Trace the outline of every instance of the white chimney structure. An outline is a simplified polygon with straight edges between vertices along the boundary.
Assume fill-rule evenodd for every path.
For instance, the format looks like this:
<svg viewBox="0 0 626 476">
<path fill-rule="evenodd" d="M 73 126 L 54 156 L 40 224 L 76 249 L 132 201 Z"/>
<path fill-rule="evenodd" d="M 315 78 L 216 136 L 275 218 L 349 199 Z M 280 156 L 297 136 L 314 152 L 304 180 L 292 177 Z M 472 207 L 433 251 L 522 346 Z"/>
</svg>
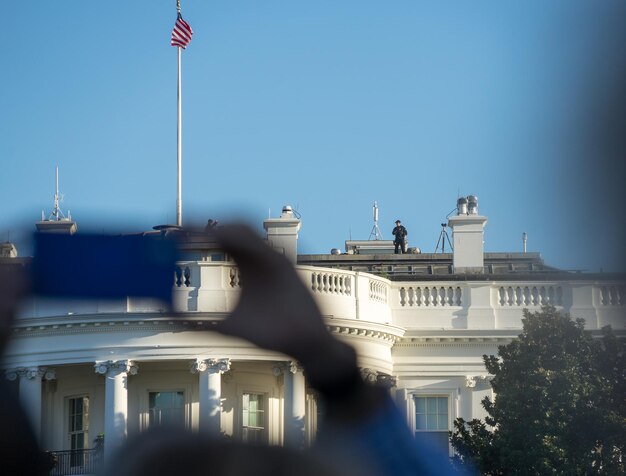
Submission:
<svg viewBox="0 0 626 476">
<path fill-rule="evenodd" d="M 484 227 L 487 222 L 487 217 L 478 214 L 477 197 L 470 194 L 467 198 L 462 197 L 457 200 L 457 215 L 449 218 L 448 225 L 452 229 L 453 235 L 453 263 L 454 273 L 481 274 L 484 272 Z"/>
<path fill-rule="evenodd" d="M 301 227 L 301 221 L 295 216 L 291 206 L 285 205 L 279 218 L 269 218 L 264 221 L 263 225 L 266 232 L 267 240 L 272 247 L 278 251 L 283 253 L 293 264 L 296 264 L 297 258 L 297 247 L 298 233 Z"/>
</svg>

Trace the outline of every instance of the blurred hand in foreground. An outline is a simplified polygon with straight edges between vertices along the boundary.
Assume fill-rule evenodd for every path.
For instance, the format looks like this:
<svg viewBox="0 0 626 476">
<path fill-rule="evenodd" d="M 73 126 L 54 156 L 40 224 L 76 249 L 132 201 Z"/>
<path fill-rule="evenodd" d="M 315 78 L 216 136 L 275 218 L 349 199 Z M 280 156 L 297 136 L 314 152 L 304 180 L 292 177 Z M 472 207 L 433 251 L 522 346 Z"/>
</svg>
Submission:
<svg viewBox="0 0 626 476">
<path fill-rule="evenodd" d="M 233 225 L 217 229 L 215 235 L 223 247 L 235 260 L 240 270 L 242 291 L 238 306 L 228 318 L 218 324 L 217 330 L 222 333 L 243 338 L 263 348 L 281 352 L 304 361 L 323 350 L 325 346 L 334 346 L 337 342 L 327 330 L 317 306 L 311 294 L 295 271 L 293 265 L 282 255 L 276 252 L 248 227 L 243 225 Z"/>
</svg>

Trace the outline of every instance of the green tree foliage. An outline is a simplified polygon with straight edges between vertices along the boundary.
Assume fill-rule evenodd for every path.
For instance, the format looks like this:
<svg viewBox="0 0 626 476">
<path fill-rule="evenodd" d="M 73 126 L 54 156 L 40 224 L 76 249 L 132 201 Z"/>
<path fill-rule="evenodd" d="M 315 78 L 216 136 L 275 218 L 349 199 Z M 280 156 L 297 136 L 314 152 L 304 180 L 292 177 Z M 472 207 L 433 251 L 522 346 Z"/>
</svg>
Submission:
<svg viewBox="0 0 626 476">
<path fill-rule="evenodd" d="M 456 463 L 489 475 L 542 475 L 625 474 L 626 414 L 626 387 L 625 344 L 608 327 L 603 329 L 603 339 L 594 339 L 590 332 L 584 330 L 584 321 L 559 313 L 554 307 L 546 306 L 539 312 L 524 311 L 522 335 L 508 345 L 499 347 L 498 356 L 483 356 L 487 370 L 493 375 L 492 386 L 496 395 L 494 402 L 487 397 L 481 402 L 488 415 L 484 421 L 475 419 L 469 422 L 460 418 L 455 421 L 451 441 L 456 451 Z"/>
</svg>

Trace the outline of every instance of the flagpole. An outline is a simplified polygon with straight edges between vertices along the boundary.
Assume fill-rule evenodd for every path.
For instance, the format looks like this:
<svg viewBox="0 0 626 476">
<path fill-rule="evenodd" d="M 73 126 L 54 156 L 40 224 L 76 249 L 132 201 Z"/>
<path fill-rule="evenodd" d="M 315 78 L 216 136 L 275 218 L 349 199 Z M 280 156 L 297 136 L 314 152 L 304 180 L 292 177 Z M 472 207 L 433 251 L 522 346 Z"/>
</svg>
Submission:
<svg viewBox="0 0 626 476">
<path fill-rule="evenodd" d="M 178 80 L 177 103 L 177 190 L 176 213 L 176 226 L 182 226 L 182 92 L 181 69 L 181 47 L 177 47 L 178 53 Z"/>
<path fill-rule="evenodd" d="M 177 190 L 176 213 L 176 226 L 182 226 L 182 86 L 181 63 L 181 47 L 178 45 L 177 50 L 178 63 L 177 100 Z M 180 19 L 181 10 L 180 0 L 176 0 L 177 13 Z"/>
</svg>

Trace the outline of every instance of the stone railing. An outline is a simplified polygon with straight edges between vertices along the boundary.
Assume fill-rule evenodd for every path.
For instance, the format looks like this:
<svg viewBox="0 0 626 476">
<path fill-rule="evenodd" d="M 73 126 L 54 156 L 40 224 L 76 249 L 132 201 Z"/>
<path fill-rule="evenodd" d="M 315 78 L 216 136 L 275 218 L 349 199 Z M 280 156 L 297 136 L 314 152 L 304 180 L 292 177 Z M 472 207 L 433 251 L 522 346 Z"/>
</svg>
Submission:
<svg viewBox="0 0 626 476">
<path fill-rule="evenodd" d="M 626 304 L 625 300 L 626 292 L 626 286 L 617 284 L 619 285 L 605 285 L 599 287 L 600 295 L 599 304 L 603 306 L 623 306 Z"/>
<path fill-rule="evenodd" d="M 447 306 L 461 306 L 463 297 L 462 287 L 455 285 L 443 285 L 439 286 L 435 285 L 431 286 L 410 285 L 399 287 L 400 303 L 401 307 L 424 307 Z"/>
<path fill-rule="evenodd" d="M 389 322 L 391 310 L 388 305 L 390 293 L 390 284 L 388 280 L 365 273 L 305 266 L 298 266 L 297 271 L 304 284 L 311 291 L 324 315 L 351 319 L 382 320 Z M 175 307 L 178 311 L 228 312 L 233 309 L 242 286 L 240 271 L 233 263 L 191 262 L 180 262 L 174 283 Z"/>
<path fill-rule="evenodd" d="M 241 286 L 240 272 L 238 268 L 234 266 L 229 268 L 228 275 L 228 281 L 231 288 L 240 288 Z"/>
<path fill-rule="evenodd" d="M 498 291 L 498 305 L 501 307 L 518 307 L 541 306 L 546 304 L 550 304 L 556 306 L 563 306 L 563 289 L 561 285 L 541 284 L 522 284 L 520 285 L 499 286 Z"/>
<path fill-rule="evenodd" d="M 407 328 L 436 328 L 477 329 L 490 328 L 513 329 L 521 328 L 522 310 L 526 308 L 536 312 L 542 305 L 551 304 L 573 316 L 585 319 L 589 328 L 600 328 L 608 324 L 620 329 L 624 327 L 625 283 L 616 281 L 585 281 L 578 279 L 567 281 L 520 281 L 494 282 L 482 280 L 448 281 L 391 281 L 368 273 L 300 265 L 296 267 L 298 276 L 313 295 L 323 315 L 332 318 L 364 320 L 383 324 L 388 323 Z M 231 262 L 210 262 L 182 261 L 177 263 L 173 286 L 174 309 L 181 312 L 229 313 L 236 308 L 242 285 L 239 269 Z M 111 301 L 99 300 L 85 300 L 78 302 L 67 300 L 50 300 L 34 297 L 23 303 L 19 318 L 60 317 L 101 314 L 167 312 L 167 307 L 159 301 L 136 297 Z"/>
<path fill-rule="evenodd" d="M 336 294 L 346 296 L 352 296 L 352 276 L 344 272 L 337 272 L 322 271 L 318 272 L 311 272 L 310 279 L 310 288 L 313 293 L 326 294 Z"/>
<path fill-rule="evenodd" d="M 388 300 L 388 292 L 389 286 L 384 282 L 378 280 L 370 279 L 369 282 L 369 299 L 377 302 L 386 304 Z"/>
<path fill-rule="evenodd" d="M 191 273 L 190 268 L 188 264 L 178 264 L 175 269 L 174 280 L 174 287 L 188 287 L 192 286 L 191 279 Z"/>
<path fill-rule="evenodd" d="M 382 323 L 391 321 L 391 310 L 388 304 L 390 293 L 390 284 L 388 280 L 365 273 L 344 270 L 330 269 L 308 266 L 297 266 L 297 271 L 304 284 L 310 289 L 323 315 L 331 317 L 347 319 L 359 319 Z"/>
</svg>

